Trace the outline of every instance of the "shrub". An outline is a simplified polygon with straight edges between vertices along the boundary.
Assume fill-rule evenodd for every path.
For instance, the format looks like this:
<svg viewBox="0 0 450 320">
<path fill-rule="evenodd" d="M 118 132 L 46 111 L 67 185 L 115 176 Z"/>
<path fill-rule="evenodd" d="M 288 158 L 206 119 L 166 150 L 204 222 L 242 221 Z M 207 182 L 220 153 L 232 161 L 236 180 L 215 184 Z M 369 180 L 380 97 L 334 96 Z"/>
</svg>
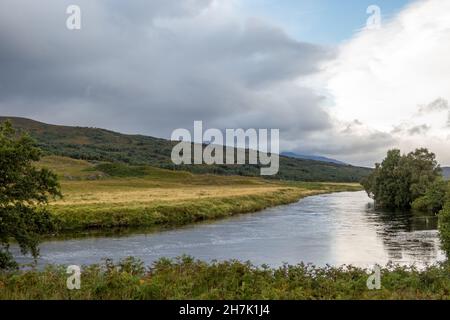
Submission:
<svg viewBox="0 0 450 320">
<path fill-rule="evenodd" d="M 427 211 L 435 213 L 439 212 L 443 208 L 445 201 L 447 189 L 449 188 L 449 184 L 445 181 L 441 180 L 438 180 L 431 185 L 425 193 L 426 194 L 418 198 L 413 202 L 412 207 L 413 209 L 421 211 Z"/>
</svg>

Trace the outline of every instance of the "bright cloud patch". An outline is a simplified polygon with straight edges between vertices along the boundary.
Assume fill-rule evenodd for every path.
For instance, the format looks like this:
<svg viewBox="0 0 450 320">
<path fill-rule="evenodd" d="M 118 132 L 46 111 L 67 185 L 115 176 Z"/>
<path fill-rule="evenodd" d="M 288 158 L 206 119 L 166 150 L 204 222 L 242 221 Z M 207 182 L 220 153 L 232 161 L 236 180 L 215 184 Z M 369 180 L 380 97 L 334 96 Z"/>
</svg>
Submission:
<svg viewBox="0 0 450 320">
<path fill-rule="evenodd" d="M 323 75 L 326 80 L 326 86 L 333 99 L 332 113 L 341 120 L 349 121 L 356 119 L 370 127 L 392 135 L 404 151 L 420 145 L 431 148 L 445 165 L 450 163 L 449 131 L 450 71 L 450 20 L 448 16 L 450 9 L 450 1 L 428 0 L 415 3 L 407 8 L 379 30 L 364 30 L 342 46 L 336 59 L 325 66 Z"/>
</svg>

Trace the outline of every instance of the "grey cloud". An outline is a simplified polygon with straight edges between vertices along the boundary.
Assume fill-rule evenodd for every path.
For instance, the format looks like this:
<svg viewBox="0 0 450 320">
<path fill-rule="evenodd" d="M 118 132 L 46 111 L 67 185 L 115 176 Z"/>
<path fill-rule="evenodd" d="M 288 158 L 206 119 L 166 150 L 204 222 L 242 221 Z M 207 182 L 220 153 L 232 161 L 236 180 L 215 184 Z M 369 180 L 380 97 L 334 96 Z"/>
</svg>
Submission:
<svg viewBox="0 0 450 320">
<path fill-rule="evenodd" d="M 410 135 L 422 135 L 427 133 L 431 128 L 431 127 L 425 124 L 421 125 L 415 126 L 407 130 Z"/>
<path fill-rule="evenodd" d="M 114 16 L 136 23 L 138 21 L 142 23 L 157 18 L 187 16 L 196 14 L 206 7 L 211 4 L 213 0 L 186 0 L 182 1 L 176 0 L 133 0 L 132 5 L 131 6 L 129 1 L 117 0 L 100 0 L 107 10 L 107 12 L 114 12 Z"/>
<path fill-rule="evenodd" d="M 402 124 L 396 126 L 392 129 L 390 133 L 394 135 L 402 134 L 415 135 L 423 135 L 427 133 L 431 130 L 431 126 L 427 125 L 428 124 L 415 125 L 411 125 L 406 123 L 402 123 Z"/>
<path fill-rule="evenodd" d="M 342 133 L 347 134 L 351 134 L 354 130 L 356 127 L 364 125 L 363 124 L 363 123 L 357 119 L 356 119 L 352 121 L 354 122 L 349 123 L 343 131 L 342 129 Z"/>
<path fill-rule="evenodd" d="M 0 5 L 0 40 L 2 44 L 0 55 L 0 113 L 30 117 L 54 123 L 85 125 L 92 125 L 128 132 L 134 132 L 168 137 L 173 129 L 180 127 L 191 127 L 194 120 L 204 120 L 208 125 L 223 128 L 239 126 L 244 127 L 278 127 L 289 136 L 306 135 L 310 132 L 330 127 L 330 118 L 321 105 L 323 98 L 310 90 L 295 84 L 294 79 L 316 72 L 320 62 L 334 55 L 333 51 L 311 44 L 298 42 L 290 38 L 280 29 L 259 20 L 250 20 L 242 25 L 232 21 L 219 24 L 197 16 L 211 1 L 109 1 L 76 1 L 82 11 L 82 31 L 68 31 L 65 27 L 65 8 L 74 1 L 58 0 L 45 0 L 37 2 L 20 0 L 3 0 Z M 158 23 L 157 19 L 169 19 L 163 23 Z"/>
<path fill-rule="evenodd" d="M 394 126 L 392 130 L 389 132 L 392 134 L 399 134 L 403 132 L 404 131 L 404 127 L 401 125 L 397 125 L 399 126 Z"/>
<path fill-rule="evenodd" d="M 443 98 L 439 98 L 426 105 L 423 105 L 419 106 L 418 116 L 430 113 L 443 112 L 447 112 L 447 119 L 446 127 L 450 129 L 450 106 L 449 101 Z M 425 131 L 420 129 L 414 130 L 410 133 L 413 134 L 421 133 L 417 131 Z M 430 130 L 428 129 L 429 130 L 424 130 L 426 131 Z"/>
<path fill-rule="evenodd" d="M 386 152 L 386 147 L 394 145 L 396 140 L 389 134 L 382 132 L 375 132 L 371 133 L 368 133 L 362 136 L 360 135 L 350 135 L 336 136 L 331 138 L 329 144 L 321 147 L 323 153 L 326 149 L 331 154 L 345 156 L 350 155 L 354 156 L 358 154 L 360 155 L 369 153 L 376 153 L 381 151 Z"/>
<path fill-rule="evenodd" d="M 360 121 L 356 120 L 347 126 L 345 130 L 337 130 L 337 125 L 331 128 L 322 132 L 321 136 L 317 136 L 307 139 L 300 139 L 286 145 L 286 150 L 307 154 L 318 154 L 335 158 L 353 164 L 357 164 L 372 167 L 375 161 L 379 161 L 385 156 L 386 150 L 398 146 L 399 140 L 392 135 L 381 131 L 369 130 Z M 348 130 L 349 126 L 352 129 Z"/>
<path fill-rule="evenodd" d="M 439 98 L 426 105 L 423 105 L 419 106 L 419 112 L 420 114 L 424 114 L 434 112 L 438 112 L 445 111 L 450 109 L 449 104 L 447 100 L 442 98 Z"/>
</svg>

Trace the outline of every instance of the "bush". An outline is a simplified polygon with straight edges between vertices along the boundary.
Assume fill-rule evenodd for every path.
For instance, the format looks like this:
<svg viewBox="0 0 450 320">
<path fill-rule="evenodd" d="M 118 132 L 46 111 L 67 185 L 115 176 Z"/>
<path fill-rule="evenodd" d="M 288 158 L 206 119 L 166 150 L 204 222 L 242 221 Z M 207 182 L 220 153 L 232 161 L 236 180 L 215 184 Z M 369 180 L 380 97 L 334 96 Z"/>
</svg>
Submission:
<svg viewBox="0 0 450 320">
<path fill-rule="evenodd" d="M 140 177 L 146 175 L 146 166 L 131 166 L 120 163 L 103 163 L 105 164 L 100 164 L 95 167 L 96 170 L 103 172 L 108 175 L 114 177 Z"/>
<path fill-rule="evenodd" d="M 445 201 L 447 189 L 449 188 L 449 184 L 445 181 L 441 180 L 438 180 L 430 186 L 424 195 L 418 198 L 413 202 L 412 207 L 413 209 L 421 211 L 426 211 L 436 213 L 440 211 L 443 208 Z"/>
</svg>

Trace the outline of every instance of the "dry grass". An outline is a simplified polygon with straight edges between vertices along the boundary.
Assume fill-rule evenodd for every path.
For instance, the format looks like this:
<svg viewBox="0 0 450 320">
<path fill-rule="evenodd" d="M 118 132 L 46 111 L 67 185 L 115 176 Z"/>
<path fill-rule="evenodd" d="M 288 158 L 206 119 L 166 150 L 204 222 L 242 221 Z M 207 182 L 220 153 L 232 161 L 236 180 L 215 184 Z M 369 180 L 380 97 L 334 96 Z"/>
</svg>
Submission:
<svg viewBox="0 0 450 320">
<path fill-rule="evenodd" d="M 261 186 L 263 187 L 243 186 L 195 186 L 188 188 L 150 188 L 142 190 L 120 190 L 114 189 L 109 191 L 75 192 L 67 194 L 64 199 L 54 202 L 53 205 L 67 205 L 104 204 L 120 204 L 133 202 L 148 203 L 164 201 L 174 201 L 200 199 L 223 197 L 229 197 L 247 195 L 255 195 L 265 193 L 281 191 L 282 187 Z"/>
</svg>

